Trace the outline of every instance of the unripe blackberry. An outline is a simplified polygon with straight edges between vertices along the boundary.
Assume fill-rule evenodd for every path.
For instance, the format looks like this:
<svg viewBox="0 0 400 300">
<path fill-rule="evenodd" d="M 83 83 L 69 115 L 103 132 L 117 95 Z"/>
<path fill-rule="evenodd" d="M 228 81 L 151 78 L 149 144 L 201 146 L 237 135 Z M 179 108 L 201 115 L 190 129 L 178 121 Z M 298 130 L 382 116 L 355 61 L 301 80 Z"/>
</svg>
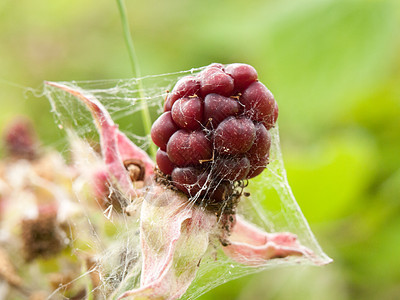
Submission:
<svg viewBox="0 0 400 300">
<path fill-rule="evenodd" d="M 171 175 L 173 183 L 178 189 L 192 197 L 199 193 L 204 195 L 206 193 L 207 185 L 206 186 L 207 179 L 207 175 L 201 170 L 194 167 L 189 167 L 179 168 L 179 167 L 174 169 Z"/>
<path fill-rule="evenodd" d="M 179 128 L 174 122 L 171 115 L 171 112 L 165 112 L 154 122 L 152 127 L 151 130 L 151 137 L 154 143 L 164 151 L 166 150 L 166 146 L 170 138 Z"/>
<path fill-rule="evenodd" d="M 188 131 L 181 129 L 172 135 L 167 145 L 167 152 L 168 156 L 173 163 L 180 167 L 192 165 L 199 165 L 204 161 L 208 160 L 212 158 L 212 144 L 210 141 L 202 131 Z"/>
<path fill-rule="evenodd" d="M 226 180 L 234 181 L 241 180 L 245 179 L 249 172 L 250 168 L 250 163 L 249 159 L 245 156 L 239 156 L 237 157 L 220 157 L 216 159 L 213 168 L 212 173 L 215 177 Z"/>
<path fill-rule="evenodd" d="M 225 72 L 231 76 L 234 80 L 234 84 L 236 89 L 240 91 L 241 91 L 250 85 L 251 83 L 256 81 L 258 77 L 257 71 L 251 66 L 246 64 L 235 63 L 229 65 L 225 68 Z"/>
<path fill-rule="evenodd" d="M 199 79 L 193 76 L 187 76 L 185 77 L 181 78 L 177 83 L 172 91 L 168 96 L 165 102 L 164 107 L 164 111 L 170 111 L 175 101 L 179 99 L 179 98 L 192 96 L 196 94 L 199 90 L 200 88 L 200 84 Z"/>
<path fill-rule="evenodd" d="M 246 153 L 252 146 L 254 142 L 255 138 L 255 127 L 252 121 L 247 118 L 243 118 L 229 117 L 219 124 L 215 131 L 214 136 L 214 145 L 216 150 L 221 154 L 226 154 L 233 155 Z"/>
<path fill-rule="evenodd" d="M 240 102 L 244 105 L 245 109 L 245 115 L 254 121 L 263 122 L 266 127 L 270 125 L 274 111 L 275 106 L 275 102 L 274 98 L 272 94 L 262 83 L 258 82 L 253 82 L 249 87 L 245 89 L 241 97 L 240 98 Z"/>
<path fill-rule="evenodd" d="M 212 93 L 214 94 L 209 94 L 205 97 L 204 102 L 204 120 L 206 124 L 210 123 L 211 127 L 215 129 L 219 123 L 228 117 L 237 115 L 239 113 L 241 105 L 237 99 L 229 98 L 231 97 L 226 97 Z"/>
<path fill-rule="evenodd" d="M 252 159 L 250 159 L 250 164 L 251 166 L 249 172 L 247 176 L 247 179 L 250 179 L 255 177 L 262 173 L 266 167 L 267 166 L 269 157 L 268 156 L 265 156 L 261 157 L 256 157 Z"/>
<path fill-rule="evenodd" d="M 231 203 L 236 203 L 234 199 L 240 196 L 240 189 L 243 185 L 242 181 L 259 175 L 267 166 L 271 142 L 271 136 L 268 130 L 273 127 L 278 116 L 278 106 L 272 94 L 263 84 L 259 82 L 256 70 L 251 66 L 244 64 L 233 64 L 225 66 L 218 64 L 211 64 L 196 76 L 187 76 L 178 81 L 172 92 L 168 95 L 164 107 L 164 112 L 154 124 L 152 128 L 151 136 L 155 144 L 160 147 L 156 157 L 157 164 L 161 173 L 172 179 L 173 185 L 188 196 L 207 201 L 213 208 L 216 203 L 227 201 Z"/>
<path fill-rule="evenodd" d="M 182 128 L 192 130 L 198 129 L 202 126 L 203 114 L 203 104 L 201 98 L 195 97 L 183 98 L 179 99 L 174 103 L 171 111 L 172 115 L 172 118 L 177 125 Z"/>
<path fill-rule="evenodd" d="M 271 144 L 271 136 L 269 132 L 265 127 L 263 124 L 259 123 L 255 125 L 256 134 L 255 136 L 255 140 L 251 148 L 247 151 L 246 155 L 251 158 L 258 158 L 266 156 L 269 152 Z"/>
<path fill-rule="evenodd" d="M 234 81 L 232 77 L 227 74 L 219 68 L 215 67 L 208 67 L 200 73 L 200 80 L 201 84 L 200 91 L 203 97 L 210 93 L 214 93 L 225 96 L 230 96 L 234 88 Z"/>
<path fill-rule="evenodd" d="M 156 163 L 160 171 L 167 175 L 171 175 L 172 171 L 174 170 L 175 166 L 171 161 L 168 156 L 168 154 L 160 149 L 159 148 L 156 154 Z"/>
</svg>

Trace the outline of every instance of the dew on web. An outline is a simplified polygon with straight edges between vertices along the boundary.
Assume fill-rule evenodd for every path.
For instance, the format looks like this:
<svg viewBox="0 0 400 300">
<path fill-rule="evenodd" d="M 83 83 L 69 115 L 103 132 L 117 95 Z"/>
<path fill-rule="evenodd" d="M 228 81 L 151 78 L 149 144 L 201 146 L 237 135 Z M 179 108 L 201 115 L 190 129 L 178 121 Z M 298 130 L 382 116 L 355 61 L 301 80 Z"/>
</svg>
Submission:
<svg viewBox="0 0 400 300">
<path fill-rule="evenodd" d="M 133 186 L 120 185 L 125 179 L 117 179 L 105 172 L 104 149 L 99 140 L 105 138 L 96 130 L 107 121 L 107 116 L 94 121 L 88 105 L 76 98 L 77 93 L 102 105 L 108 112 L 111 118 L 121 132 L 143 150 L 147 150 L 150 144 L 149 136 L 144 136 L 140 123 L 141 101 L 145 100 L 153 115 L 160 115 L 166 108 L 164 101 L 178 80 L 188 75 L 195 75 L 205 68 L 200 68 L 182 72 L 144 77 L 140 79 L 127 79 L 50 83 L 45 85 L 44 94 L 50 101 L 57 126 L 65 132 L 69 142 L 74 166 L 79 174 L 74 181 L 74 193 L 80 213 L 69 219 L 71 231 L 79 230 L 72 243 L 76 256 L 91 257 L 86 269 L 77 280 L 85 280 L 90 283 L 92 294 L 99 298 L 116 299 L 122 295 L 150 297 L 148 286 L 162 293 L 162 280 L 169 285 L 174 284 L 166 299 L 194 299 L 213 288 L 230 280 L 265 269 L 286 265 L 303 264 L 325 264 L 331 261 L 321 249 L 295 200 L 287 180 L 279 140 L 279 130 L 277 125 L 264 134 L 264 139 L 271 139 L 269 163 L 260 176 L 247 180 L 244 174 L 238 181 L 234 171 L 228 178 L 218 174 L 227 173 L 237 165 L 243 165 L 246 169 L 249 162 L 242 158 L 214 160 L 215 148 L 199 159 L 205 167 L 202 172 L 183 165 L 181 174 L 172 173 L 172 178 L 179 178 L 180 185 L 161 177 L 156 183 L 149 177 L 129 183 Z M 226 203 L 213 210 L 213 204 L 204 200 L 204 195 L 214 195 L 220 192 L 232 195 L 232 204 Z M 249 231 L 258 241 L 251 250 L 254 256 L 246 256 L 235 239 L 246 242 L 246 235 Z M 263 256 L 268 249 L 260 250 L 270 238 L 272 248 L 277 244 L 284 245 L 273 257 Z M 217 96 L 227 103 L 226 116 L 237 113 L 239 108 L 223 96 Z M 183 127 L 190 121 L 189 129 L 196 130 L 199 116 L 181 123 Z M 210 91 L 228 95 L 227 87 L 222 85 Z M 126 155 L 110 149 L 108 156 Z M 178 115 L 185 109 L 183 102 L 179 109 L 171 113 Z M 144 100 L 139 97 L 139 86 L 143 86 Z M 253 128 L 253 135 L 262 138 L 263 134 Z M 233 145 L 226 145 L 222 140 L 220 152 Z M 158 257 L 159 264 L 150 262 L 150 257 Z M 209 110 L 208 115 L 218 119 L 219 115 Z M 209 184 L 212 176 L 219 179 L 217 183 Z M 197 105 L 197 100 L 185 100 L 188 104 Z M 209 127 L 202 125 L 209 131 L 214 131 L 212 121 Z M 233 124 L 242 123 L 242 119 L 232 119 Z M 212 104 L 216 96 L 210 96 L 208 100 Z M 237 144 L 239 153 L 245 146 Z M 179 190 L 187 191 L 188 196 L 183 195 Z M 260 160 L 260 168 L 267 163 Z M 298 241 L 293 240 L 293 234 L 297 235 Z M 158 165 L 163 158 L 157 156 Z"/>
</svg>

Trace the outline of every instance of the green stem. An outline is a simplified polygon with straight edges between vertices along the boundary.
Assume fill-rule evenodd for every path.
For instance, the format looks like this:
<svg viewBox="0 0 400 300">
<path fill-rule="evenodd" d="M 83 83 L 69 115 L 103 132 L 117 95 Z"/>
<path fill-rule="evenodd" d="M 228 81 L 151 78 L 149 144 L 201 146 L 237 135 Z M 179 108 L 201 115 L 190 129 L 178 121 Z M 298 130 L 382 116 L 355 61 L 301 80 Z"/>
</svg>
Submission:
<svg viewBox="0 0 400 300">
<path fill-rule="evenodd" d="M 151 128 L 152 123 L 151 122 L 150 112 L 149 111 L 146 100 L 143 93 L 144 89 L 143 88 L 142 80 L 140 79 L 141 75 L 140 69 L 133 42 L 132 37 L 130 31 L 129 24 L 126 12 L 126 8 L 124 0 L 117 0 L 118 9 L 119 9 L 125 42 L 128 50 L 129 57 L 131 64 L 133 76 L 138 79 L 138 92 L 141 104 L 141 108 L 142 120 L 145 132 L 148 137 L 150 136 Z M 154 144 L 150 141 L 149 153 L 150 152 L 154 159 L 156 152 L 156 148 Z"/>
</svg>

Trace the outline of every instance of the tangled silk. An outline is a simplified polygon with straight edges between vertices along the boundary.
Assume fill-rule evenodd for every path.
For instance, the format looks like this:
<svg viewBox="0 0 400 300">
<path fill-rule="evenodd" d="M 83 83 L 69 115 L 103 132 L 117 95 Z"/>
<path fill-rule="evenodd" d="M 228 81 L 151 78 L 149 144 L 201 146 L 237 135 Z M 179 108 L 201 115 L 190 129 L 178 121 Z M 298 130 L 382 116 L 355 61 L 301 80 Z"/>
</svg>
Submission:
<svg viewBox="0 0 400 300">
<path fill-rule="evenodd" d="M 184 295 L 195 278 L 210 248 L 219 247 L 231 261 L 252 268 L 263 267 L 271 260 L 280 258 L 287 259 L 297 257 L 307 260 L 315 264 L 324 264 L 330 261 L 320 253 L 315 254 L 312 250 L 302 245 L 294 234 L 286 232 L 274 233 L 267 233 L 238 214 L 217 215 L 189 201 L 187 195 L 157 183 L 153 180 L 155 167 L 154 163 L 146 153 L 131 141 L 119 130 L 106 109 L 94 95 L 78 88 L 55 82 L 45 82 L 52 88 L 59 89 L 76 97 L 90 110 L 100 136 L 100 143 L 104 169 L 96 173 L 94 182 L 108 181 L 117 187 L 122 196 L 120 200 L 122 211 L 129 212 L 134 205 L 138 212 L 136 216 L 140 221 L 140 247 L 142 262 L 139 287 L 125 289 L 117 288 L 112 295 L 113 298 L 168 299 L 178 299 Z M 143 184 L 137 186 L 133 181 L 137 179 L 127 167 L 127 162 L 133 162 L 144 170 Z"/>
</svg>

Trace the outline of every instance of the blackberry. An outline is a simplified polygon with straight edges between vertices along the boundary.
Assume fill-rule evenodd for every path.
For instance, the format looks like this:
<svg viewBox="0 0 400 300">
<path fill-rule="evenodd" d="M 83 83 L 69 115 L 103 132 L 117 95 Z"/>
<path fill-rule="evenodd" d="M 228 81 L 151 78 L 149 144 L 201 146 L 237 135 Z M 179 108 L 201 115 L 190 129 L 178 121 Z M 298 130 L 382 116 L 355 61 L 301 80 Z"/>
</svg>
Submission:
<svg viewBox="0 0 400 300">
<path fill-rule="evenodd" d="M 220 64 L 211 64 L 196 76 L 187 76 L 179 80 L 174 88 L 167 98 L 164 105 L 164 112 L 153 125 L 151 135 L 154 143 L 161 148 L 157 152 L 156 161 L 159 169 L 172 183 L 176 188 L 192 198 L 199 199 L 209 205 L 214 205 L 238 197 L 237 189 L 245 187 L 245 183 L 241 183 L 260 174 L 266 167 L 268 163 L 271 140 L 270 130 L 276 122 L 278 115 L 278 106 L 271 92 L 259 81 L 256 70 L 251 65 L 234 63 L 225 66 Z"/>
</svg>

